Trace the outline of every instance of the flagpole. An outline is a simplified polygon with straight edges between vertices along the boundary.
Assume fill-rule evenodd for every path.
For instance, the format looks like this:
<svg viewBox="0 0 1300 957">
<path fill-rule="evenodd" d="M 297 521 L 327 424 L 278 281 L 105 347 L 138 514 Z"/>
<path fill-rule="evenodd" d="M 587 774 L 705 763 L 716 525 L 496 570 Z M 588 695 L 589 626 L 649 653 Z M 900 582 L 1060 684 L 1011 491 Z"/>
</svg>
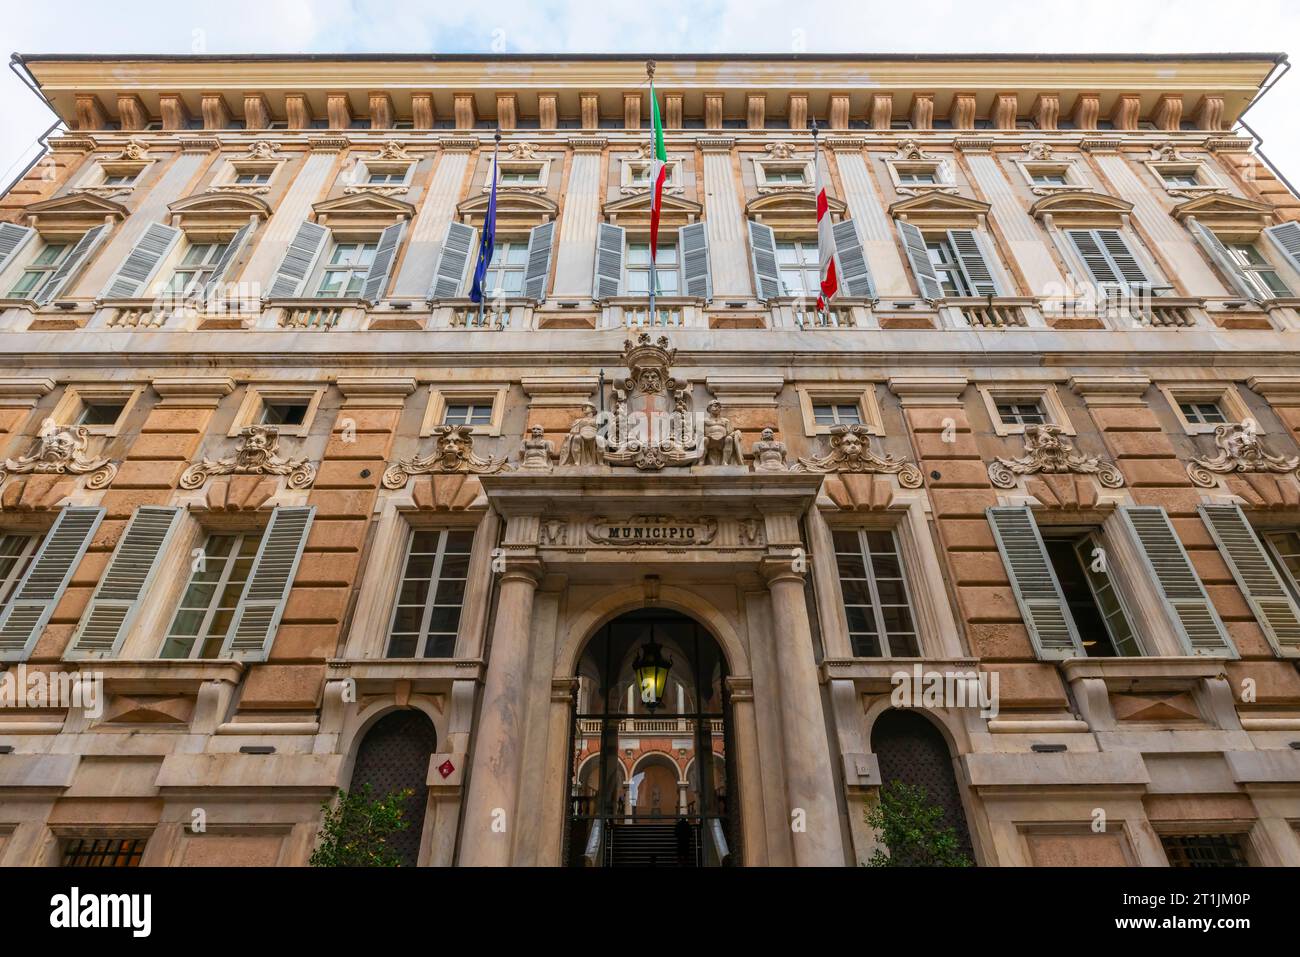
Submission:
<svg viewBox="0 0 1300 957">
<path fill-rule="evenodd" d="M 814 216 L 816 213 L 818 200 L 817 189 L 820 179 L 818 128 L 814 114 L 811 118 L 811 131 L 814 148 Z M 822 298 L 819 285 L 817 297 L 815 301 L 816 314 L 820 317 L 825 317 L 821 306 Z M 819 237 L 819 284 L 820 278 L 820 235 Z"/>
<path fill-rule="evenodd" d="M 649 251 L 650 255 L 649 286 L 649 312 L 647 318 L 647 325 L 653 327 L 656 323 L 657 249 L 655 243 L 651 243 Z M 649 79 L 649 91 L 651 99 L 651 154 L 653 155 L 655 147 L 655 135 L 653 119 L 656 106 L 654 99 L 655 95 L 653 83 L 656 66 L 655 61 L 650 60 L 646 62 L 647 75 Z M 648 183 L 651 193 L 651 206 L 653 211 L 655 183 Z"/>
<path fill-rule="evenodd" d="M 494 148 L 492 168 L 492 178 L 491 189 L 495 195 L 498 164 L 497 163 L 501 136 L 500 129 L 496 128 L 494 135 Z M 480 287 L 478 326 L 482 329 L 485 316 L 486 289 Z M 485 219 L 484 228 L 486 229 L 489 225 Z M 485 266 L 491 266 L 489 261 Z M 493 229 L 496 224 L 492 223 Z"/>
</svg>

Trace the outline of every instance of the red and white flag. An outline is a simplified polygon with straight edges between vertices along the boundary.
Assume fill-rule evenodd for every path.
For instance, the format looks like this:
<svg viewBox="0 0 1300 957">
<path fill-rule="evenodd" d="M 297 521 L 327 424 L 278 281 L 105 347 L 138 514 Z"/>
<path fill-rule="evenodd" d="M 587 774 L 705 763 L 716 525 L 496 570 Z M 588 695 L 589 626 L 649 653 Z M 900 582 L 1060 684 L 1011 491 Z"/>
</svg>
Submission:
<svg viewBox="0 0 1300 957">
<path fill-rule="evenodd" d="M 816 304 L 819 312 L 825 310 L 838 290 L 836 250 L 828 199 L 821 171 L 819 153 L 815 146 L 814 161 L 814 189 L 816 200 L 817 232 L 818 240 L 820 288 Z"/>
</svg>

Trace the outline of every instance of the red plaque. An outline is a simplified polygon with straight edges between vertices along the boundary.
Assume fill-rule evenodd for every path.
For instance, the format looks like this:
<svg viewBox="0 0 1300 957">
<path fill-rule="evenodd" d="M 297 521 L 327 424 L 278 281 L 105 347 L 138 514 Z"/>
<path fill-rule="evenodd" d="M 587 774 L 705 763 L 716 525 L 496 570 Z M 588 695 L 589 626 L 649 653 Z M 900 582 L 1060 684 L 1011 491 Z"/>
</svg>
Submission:
<svg viewBox="0 0 1300 957">
<path fill-rule="evenodd" d="M 456 769 L 449 759 L 443 762 L 437 769 L 444 779 L 448 778 Z"/>
</svg>

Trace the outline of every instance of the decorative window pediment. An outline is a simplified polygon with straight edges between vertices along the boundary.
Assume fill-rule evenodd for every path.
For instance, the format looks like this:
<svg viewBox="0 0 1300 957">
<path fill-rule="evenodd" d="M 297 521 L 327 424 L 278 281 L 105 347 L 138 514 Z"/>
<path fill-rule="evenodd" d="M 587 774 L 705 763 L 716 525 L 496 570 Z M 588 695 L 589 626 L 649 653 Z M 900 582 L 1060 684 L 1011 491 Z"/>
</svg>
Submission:
<svg viewBox="0 0 1300 957">
<path fill-rule="evenodd" d="M 1270 204 L 1219 193 L 1201 195 L 1178 205 L 1171 212 L 1176 220 L 1183 222 L 1192 217 L 1219 233 L 1239 234 L 1252 236 L 1272 224 L 1275 218 L 1275 208 Z"/>
<path fill-rule="evenodd" d="M 343 189 L 345 194 L 354 195 L 371 193 L 389 197 L 404 195 L 409 191 L 409 181 L 418 157 L 406 150 L 399 141 L 389 141 L 376 154 L 356 160 L 352 182 Z"/>
<path fill-rule="evenodd" d="M 1152 150 L 1152 157 L 1144 163 L 1169 195 L 1194 198 L 1210 193 L 1227 193 L 1227 186 L 1206 163 L 1199 159 L 1182 155 L 1173 143 L 1167 143 Z"/>
<path fill-rule="evenodd" d="M 603 208 L 604 217 L 608 223 L 623 227 L 633 232 L 648 231 L 650 222 L 650 192 L 646 190 L 605 204 Z M 660 222 L 661 230 L 674 229 L 698 221 L 702 212 L 701 204 L 676 196 L 665 195 L 662 199 Z"/>
<path fill-rule="evenodd" d="M 648 148 L 643 147 L 635 156 L 620 158 L 620 191 L 622 195 L 629 196 L 645 192 L 649 186 L 647 178 L 651 162 L 648 156 Z M 664 189 L 665 195 L 679 195 L 683 192 L 682 179 L 682 159 L 670 157 L 665 164 L 667 170 Z"/>
<path fill-rule="evenodd" d="M 767 143 L 765 155 L 753 158 L 755 183 L 759 195 L 806 191 L 811 190 L 813 184 L 812 153 L 808 151 L 797 151 L 792 144 L 783 142 Z"/>
<path fill-rule="evenodd" d="M 1038 196 L 1049 196 L 1057 193 L 1087 190 L 1088 186 L 1079 171 L 1075 157 L 1056 155 L 1050 144 L 1043 141 L 1035 141 L 1025 145 L 1026 156 L 1014 160 L 1029 187 L 1032 194 Z"/>
<path fill-rule="evenodd" d="M 351 234 L 376 234 L 391 225 L 412 218 L 416 209 L 411 203 L 372 193 L 363 193 L 344 196 L 320 202 L 313 206 L 316 222 L 338 233 Z"/>
<path fill-rule="evenodd" d="M 75 194 L 87 194 L 107 199 L 128 195 L 132 192 L 139 177 L 155 160 L 148 157 L 148 147 L 133 139 L 116 156 L 100 159 L 97 167 L 82 184 L 73 188 L 71 192 Z"/>
<path fill-rule="evenodd" d="M 816 201 L 811 189 L 805 191 L 776 193 L 759 197 L 749 202 L 744 209 L 746 217 L 771 228 L 779 234 L 806 232 L 812 234 L 816 228 Z M 828 205 L 833 221 L 842 221 L 847 211 L 846 202 L 834 197 L 828 197 Z"/>
<path fill-rule="evenodd" d="M 250 221 L 263 221 L 271 215 L 271 208 L 260 198 L 242 193 L 216 193 L 206 192 L 181 199 L 168 205 L 172 225 L 182 229 L 192 241 L 226 241 Z"/>
<path fill-rule="evenodd" d="M 80 236 L 90 229 L 108 222 L 121 222 L 128 214 L 128 210 L 117 202 L 87 193 L 75 193 L 32 204 L 26 207 L 24 211 L 28 224 L 46 237 L 65 237 Z"/>
<path fill-rule="evenodd" d="M 951 165 L 943 156 L 924 151 L 915 140 L 905 140 L 899 146 L 894 156 L 885 161 L 894 189 L 901 195 L 918 196 L 933 192 L 956 193 L 957 187 Z"/>
<path fill-rule="evenodd" d="M 515 190 L 498 191 L 496 209 L 497 233 L 522 233 L 556 218 L 558 211 L 558 204 L 546 196 Z M 491 194 L 485 193 L 459 203 L 456 212 L 461 222 L 479 229 L 483 226 Z"/>
<path fill-rule="evenodd" d="M 1049 217 L 1055 225 L 1063 227 L 1085 227 L 1122 228 L 1125 218 L 1132 210 L 1134 204 L 1106 194 L 1085 190 L 1072 190 L 1053 194 L 1037 201 L 1030 209 L 1031 215 L 1043 222 Z"/>
<path fill-rule="evenodd" d="M 280 166 L 286 161 L 287 157 L 279 152 L 280 146 L 279 142 L 256 141 L 246 154 L 228 159 L 225 168 L 206 192 L 213 193 L 241 193 L 253 196 L 260 196 L 269 193 L 269 183 Z"/>
<path fill-rule="evenodd" d="M 981 228 L 991 204 L 952 193 L 929 191 L 892 204 L 887 212 L 894 218 L 911 223 L 922 229 L 937 229 L 960 228 L 977 229 Z"/>
</svg>

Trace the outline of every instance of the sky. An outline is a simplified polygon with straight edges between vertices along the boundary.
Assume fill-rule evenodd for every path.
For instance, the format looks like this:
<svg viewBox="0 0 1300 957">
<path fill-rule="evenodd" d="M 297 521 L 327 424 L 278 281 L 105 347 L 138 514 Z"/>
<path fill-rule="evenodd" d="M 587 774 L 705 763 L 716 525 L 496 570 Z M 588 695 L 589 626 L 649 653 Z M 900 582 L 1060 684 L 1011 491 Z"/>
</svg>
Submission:
<svg viewBox="0 0 1300 957">
<path fill-rule="evenodd" d="M 245 53 L 432 52 L 436 53 L 695 52 L 1043 53 L 1268 52 L 1300 53 L 1300 4 L 1292 0 L 1181 0 L 1177 3 L 1152 0 L 801 0 L 511 0 L 424 3 L 408 0 L 159 0 L 66 0 L 59 4 L 6 4 L 3 37 L 12 53 Z M 2 72 L 0 86 L 0 188 L 9 182 L 38 151 L 36 139 L 54 119 L 43 104 L 10 70 Z M 1300 181 L 1300 73 L 1300 68 L 1285 76 L 1251 112 L 1247 120 L 1263 140 L 1263 151 L 1294 184 Z"/>
</svg>

